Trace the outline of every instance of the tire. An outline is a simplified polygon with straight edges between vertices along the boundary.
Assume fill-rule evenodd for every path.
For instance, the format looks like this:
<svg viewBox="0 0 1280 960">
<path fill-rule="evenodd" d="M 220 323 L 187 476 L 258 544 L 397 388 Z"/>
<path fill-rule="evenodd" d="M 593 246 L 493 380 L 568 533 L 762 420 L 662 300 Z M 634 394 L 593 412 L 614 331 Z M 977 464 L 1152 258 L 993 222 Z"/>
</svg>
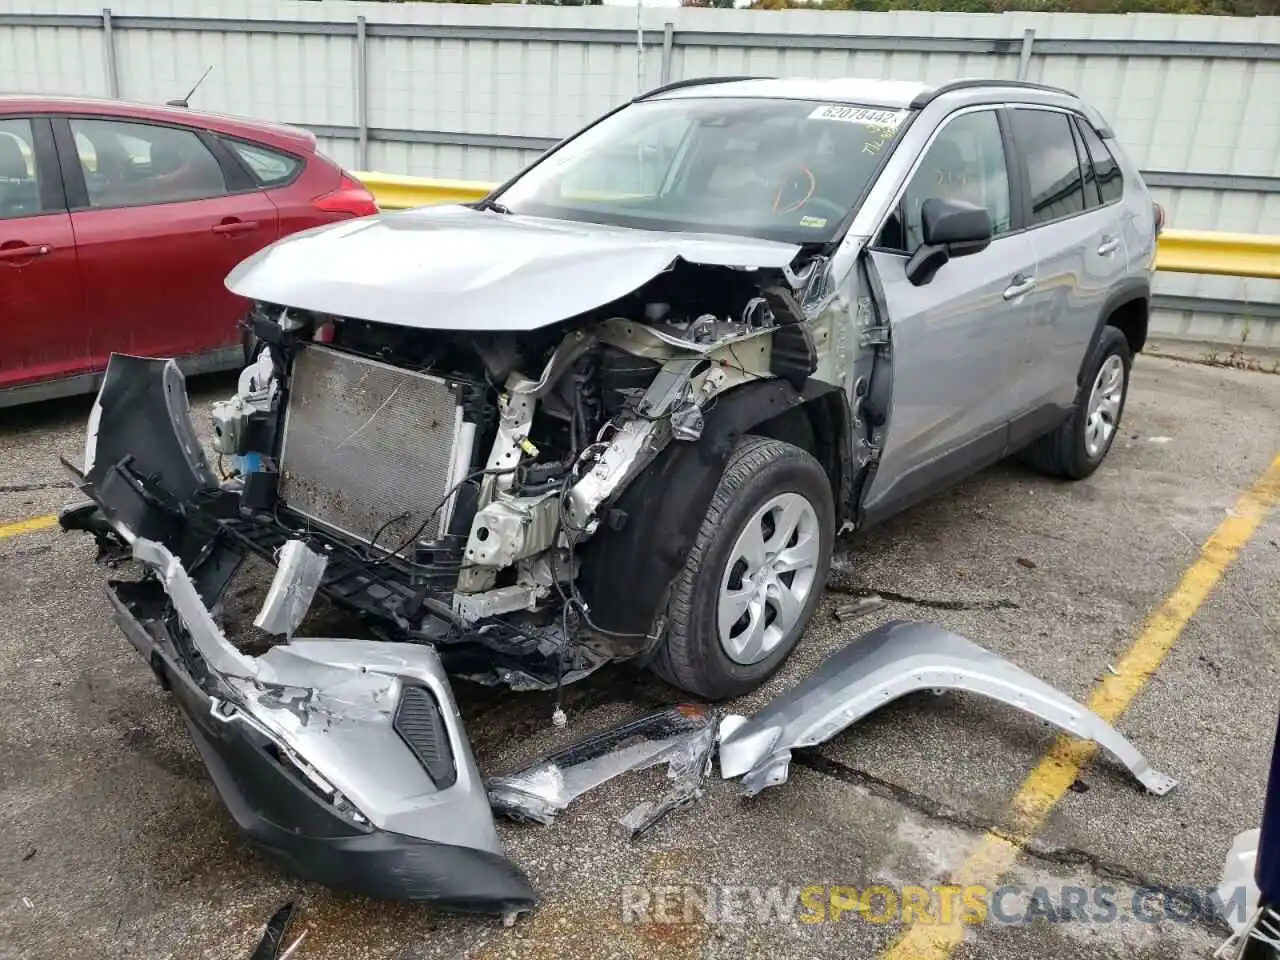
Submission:
<svg viewBox="0 0 1280 960">
<path fill-rule="evenodd" d="M 1118 432 L 1127 396 L 1132 359 L 1127 339 L 1118 328 L 1105 326 L 1085 375 L 1082 379 L 1071 413 L 1055 430 L 1035 441 L 1023 451 L 1022 459 L 1043 473 L 1071 480 L 1079 480 L 1090 476 L 1104 460 Z M 1116 369 L 1118 363 L 1120 374 L 1118 403 L 1104 402 L 1097 411 L 1109 427 L 1103 440 L 1093 433 L 1091 406 L 1095 399 L 1095 390 L 1102 389 L 1109 374 Z M 1104 413 L 1106 409 L 1112 409 L 1110 417 Z"/>
<path fill-rule="evenodd" d="M 711 701 L 731 698 L 755 689 L 778 669 L 797 644 L 820 601 L 829 568 L 835 532 L 835 512 L 830 479 L 816 459 L 803 449 L 779 440 L 750 436 L 741 439 L 731 454 L 683 568 L 674 583 L 667 610 L 668 634 L 649 667 L 670 684 Z M 754 596 L 730 630 L 730 639 L 723 642 L 719 623 L 723 590 L 725 611 L 736 611 L 741 597 Z M 753 572 L 745 553 L 768 559 Z M 760 534 L 759 550 L 752 551 L 751 529 Z M 794 520 L 794 535 L 782 541 Z"/>
</svg>

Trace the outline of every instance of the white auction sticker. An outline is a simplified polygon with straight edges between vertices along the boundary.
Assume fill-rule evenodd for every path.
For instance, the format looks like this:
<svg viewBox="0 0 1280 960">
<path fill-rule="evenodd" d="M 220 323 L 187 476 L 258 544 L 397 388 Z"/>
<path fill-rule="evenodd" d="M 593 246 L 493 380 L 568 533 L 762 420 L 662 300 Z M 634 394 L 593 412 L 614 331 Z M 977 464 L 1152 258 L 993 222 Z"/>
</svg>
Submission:
<svg viewBox="0 0 1280 960">
<path fill-rule="evenodd" d="M 858 107 L 846 104 L 828 104 L 818 107 L 809 114 L 809 119 L 821 119 L 895 128 L 901 123 L 906 114 L 905 111 L 899 111 Z"/>
</svg>

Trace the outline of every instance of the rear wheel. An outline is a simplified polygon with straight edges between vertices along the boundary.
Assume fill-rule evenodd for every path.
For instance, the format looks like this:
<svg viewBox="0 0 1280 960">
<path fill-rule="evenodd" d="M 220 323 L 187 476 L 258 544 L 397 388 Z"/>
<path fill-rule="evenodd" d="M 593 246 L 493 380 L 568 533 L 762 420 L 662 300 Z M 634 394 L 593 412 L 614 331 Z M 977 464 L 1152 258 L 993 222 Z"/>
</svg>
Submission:
<svg viewBox="0 0 1280 960">
<path fill-rule="evenodd" d="M 1071 415 L 1052 432 L 1032 443 L 1023 453 L 1023 459 L 1043 472 L 1068 479 L 1082 479 L 1092 474 L 1105 458 L 1118 431 L 1127 395 L 1131 358 L 1127 340 L 1121 330 L 1106 325 L 1095 349 L 1091 364 L 1080 385 Z"/>
<path fill-rule="evenodd" d="M 820 600 L 829 567 L 835 528 L 834 505 L 830 481 L 820 464 L 806 451 L 782 441 L 755 436 L 742 439 L 729 459 L 685 565 L 675 582 L 668 608 L 668 637 L 652 663 L 652 669 L 673 685 L 711 700 L 733 697 L 754 689 L 779 668 L 800 638 Z"/>
</svg>

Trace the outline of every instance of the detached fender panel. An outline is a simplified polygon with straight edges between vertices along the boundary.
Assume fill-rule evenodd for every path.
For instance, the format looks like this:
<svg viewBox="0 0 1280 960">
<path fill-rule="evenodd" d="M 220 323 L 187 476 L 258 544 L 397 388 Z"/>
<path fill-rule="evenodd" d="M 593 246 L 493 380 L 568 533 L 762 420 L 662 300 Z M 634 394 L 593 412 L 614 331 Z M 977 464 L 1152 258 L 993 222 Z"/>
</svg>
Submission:
<svg viewBox="0 0 1280 960">
<path fill-rule="evenodd" d="M 906 694 L 929 689 L 962 690 L 986 696 L 1034 715 L 1076 736 L 1095 741 L 1121 761 L 1146 789 L 1159 796 L 1171 791 L 1177 781 L 1153 769 L 1133 745 L 1095 713 L 1016 666 L 963 637 L 929 623 L 894 621 L 862 636 L 834 653 L 804 682 L 774 700 L 751 718 L 726 717 L 721 726 L 720 763 L 723 778 L 743 777 L 743 792 L 749 796 L 787 781 L 791 750 L 821 744 L 883 705 Z"/>
</svg>

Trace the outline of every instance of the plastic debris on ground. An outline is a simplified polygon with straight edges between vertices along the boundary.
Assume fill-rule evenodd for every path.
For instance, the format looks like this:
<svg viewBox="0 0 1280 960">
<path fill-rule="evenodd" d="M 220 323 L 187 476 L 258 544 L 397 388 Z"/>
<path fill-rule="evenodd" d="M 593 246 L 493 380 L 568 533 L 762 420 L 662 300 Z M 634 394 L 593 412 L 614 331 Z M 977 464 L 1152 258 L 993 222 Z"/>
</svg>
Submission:
<svg viewBox="0 0 1280 960">
<path fill-rule="evenodd" d="M 701 795 L 703 782 L 710 773 L 717 740 L 717 725 L 713 718 L 704 729 L 691 734 L 679 748 L 674 750 L 670 757 L 663 756 L 657 762 L 668 762 L 668 777 L 674 782 L 667 793 L 656 801 L 646 801 L 638 804 L 619 820 L 629 840 L 634 841 L 671 812 L 696 800 Z"/>
<path fill-rule="evenodd" d="M 676 783 L 671 792 L 636 820 L 643 831 L 660 816 L 696 795 L 715 741 L 718 718 L 712 709 L 699 705 L 679 705 L 651 713 L 590 736 L 515 773 L 490 779 L 487 784 L 489 800 L 493 810 L 514 819 L 549 824 L 577 798 L 622 774 L 668 763 Z M 689 797 L 668 803 L 669 798 L 689 792 Z"/>
<path fill-rule="evenodd" d="M 887 602 L 879 594 L 871 594 L 857 599 L 851 602 L 839 605 L 833 610 L 833 617 L 839 622 L 845 622 L 865 616 L 887 606 Z"/>
<path fill-rule="evenodd" d="M 288 948 L 284 950 L 284 945 L 293 921 L 299 911 L 299 907 L 297 901 L 289 901 L 276 910 L 267 923 L 262 938 L 248 960 L 289 960 L 308 933 L 305 929 Z"/>
</svg>

